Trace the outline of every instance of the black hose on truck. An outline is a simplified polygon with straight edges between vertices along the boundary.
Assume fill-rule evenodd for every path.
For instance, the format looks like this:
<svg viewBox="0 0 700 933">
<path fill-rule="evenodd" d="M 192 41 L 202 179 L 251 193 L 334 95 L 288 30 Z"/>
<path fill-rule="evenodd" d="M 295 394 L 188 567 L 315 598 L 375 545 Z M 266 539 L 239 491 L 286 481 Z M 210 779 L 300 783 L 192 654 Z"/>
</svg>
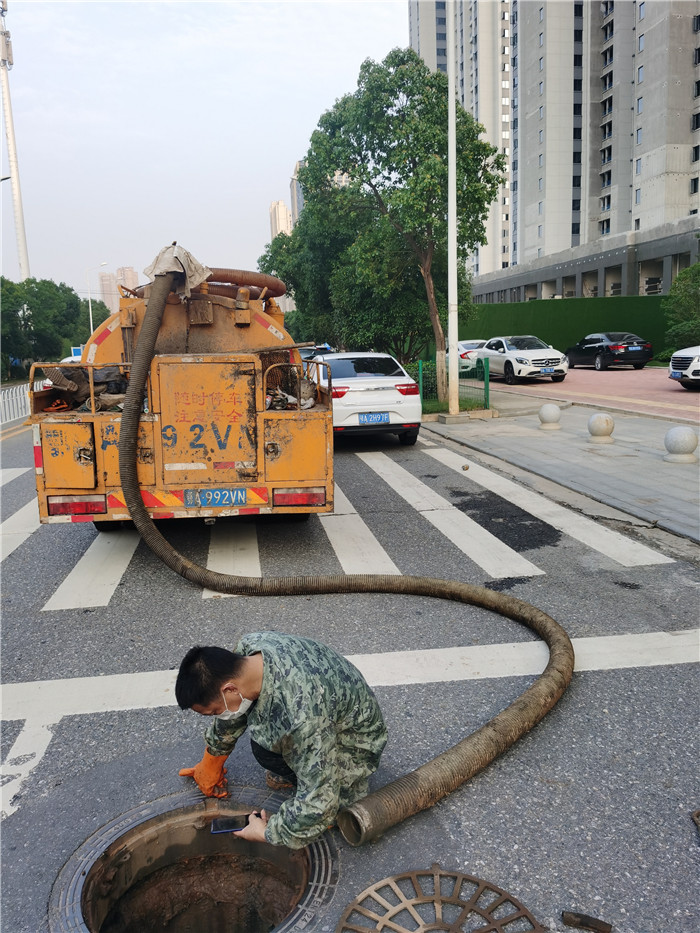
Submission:
<svg viewBox="0 0 700 933">
<path fill-rule="evenodd" d="M 550 655 L 545 671 L 521 696 L 482 727 L 429 762 L 339 812 L 338 825 L 346 841 L 356 846 L 377 837 L 394 825 L 437 802 L 489 764 L 543 718 L 563 695 L 573 675 L 574 651 L 567 633 L 553 618 L 524 601 L 485 588 L 428 577 L 381 575 L 338 575 L 283 577 L 263 579 L 221 574 L 195 564 L 176 551 L 155 527 L 141 499 L 136 466 L 137 436 L 145 386 L 167 297 L 174 289 L 179 273 L 172 272 L 155 277 L 135 353 L 121 421 L 119 452 L 119 465 L 122 489 L 132 520 L 146 543 L 167 566 L 196 585 L 224 593 L 263 596 L 374 592 L 408 594 L 453 600 L 497 612 L 528 627 L 548 644 Z"/>
</svg>

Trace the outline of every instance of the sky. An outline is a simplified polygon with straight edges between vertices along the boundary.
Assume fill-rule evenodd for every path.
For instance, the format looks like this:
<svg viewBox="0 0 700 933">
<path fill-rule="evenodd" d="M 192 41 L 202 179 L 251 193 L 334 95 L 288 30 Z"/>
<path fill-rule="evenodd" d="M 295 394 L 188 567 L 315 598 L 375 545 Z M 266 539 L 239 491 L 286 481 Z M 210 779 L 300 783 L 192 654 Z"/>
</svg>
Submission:
<svg viewBox="0 0 700 933">
<path fill-rule="evenodd" d="M 8 0 L 5 27 L 11 35 L 14 64 L 8 75 L 31 277 L 68 283 L 82 297 L 97 297 L 99 274 L 132 265 L 142 283 L 148 281 L 142 270 L 174 239 L 204 265 L 254 270 L 270 239 L 269 206 L 278 199 L 290 206 L 290 179 L 296 162 L 304 157 L 320 116 L 345 94 L 355 92 L 360 65 L 367 57 L 380 62 L 393 48 L 408 46 L 408 3 L 404 0 L 317 0 L 188 2 Z M 2 275 L 16 282 L 20 277 L 11 184 L 2 182 Z M 3 122 L 2 175 L 9 175 Z"/>
</svg>

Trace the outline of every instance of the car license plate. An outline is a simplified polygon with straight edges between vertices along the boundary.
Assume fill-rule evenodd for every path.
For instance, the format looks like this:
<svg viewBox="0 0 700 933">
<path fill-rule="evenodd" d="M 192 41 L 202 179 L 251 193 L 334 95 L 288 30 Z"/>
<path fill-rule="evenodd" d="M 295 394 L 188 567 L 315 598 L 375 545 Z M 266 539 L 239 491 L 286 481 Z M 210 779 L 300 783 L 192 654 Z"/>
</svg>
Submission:
<svg viewBox="0 0 700 933">
<path fill-rule="evenodd" d="M 359 424 L 368 424 L 389 423 L 389 412 L 380 412 L 376 413 L 359 413 Z"/>
<path fill-rule="evenodd" d="M 630 351 L 640 351 L 641 349 L 641 347 L 637 346 L 632 346 L 628 347 L 629 352 Z"/>
<path fill-rule="evenodd" d="M 554 373 L 554 368 L 552 367 L 545 367 L 540 369 L 540 373 L 543 374 L 550 374 Z"/>
<path fill-rule="evenodd" d="M 680 380 L 682 376 L 681 372 L 672 371 L 670 374 L 670 378 L 674 379 L 678 379 Z"/>
<path fill-rule="evenodd" d="M 247 492 L 245 488 L 213 488 L 209 489 L 184 489 L 184 505 L 188 508 L 211 507 L 233 507 L 246 505 L 247 499 Z"/>
</svg>

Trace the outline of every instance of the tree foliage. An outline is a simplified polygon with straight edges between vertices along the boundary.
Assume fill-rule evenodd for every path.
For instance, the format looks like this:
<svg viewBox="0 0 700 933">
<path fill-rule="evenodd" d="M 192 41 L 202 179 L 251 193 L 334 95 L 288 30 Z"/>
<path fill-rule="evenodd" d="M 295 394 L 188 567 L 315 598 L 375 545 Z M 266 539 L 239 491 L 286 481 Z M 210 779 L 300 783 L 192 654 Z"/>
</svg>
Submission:
<svg viewBox="0 0 700 933">
<path fill-rule="evenodd" d="M 75 291 L 64 283 L 58 285 L 50 280 L 27 279 L 17 284 L 4 278 L 0 279 L 2 297 L 2 377 L 24 377 L 30 364 L 36 361 L 56 361 L 69 354 L 70 348 L 86 342 L 90 334 L 89 327 L 88 302 L 81 299 Z M 102 301 L 93 301 L 92 306 L 94 327 L 111 314 Z"/>
<path fill-rule="evenodd" d="M 300 175 L 307 210 L 309 203 L 338 184 L 339 176 L 347 183 L 347 196 L 383 220 L 382 230 L 392 229 L 401 240 L 422 278 L 438 359 L 438 376 L 441 398 L 447 396 L 444 360 L 445 340 L 436 291 L 434 266 L 437 256 L 447 248 L 447 152 L 448 86 L 445 74 L 431 72 L 411 49 L 395 49 L 380 64 L 367 59 L 361 67 L 357 90 L 336 102 L 335 106 L 321 117 Z M 456 122 L 457 227 L 458 251 L 462 259 L 484 240 L 484 222 L 502 181 L 503 159 L 492 146 L 478 137 L 482 129 L 467 112 L 457 105 Z M 362 245 L 353 241 L 355 254 L 363 254 Z"/>
<path fill-rule="evenodd" d="M 665 315 L 667 324 L 666 339 L 668 347 L 675 350 L 700 344 L 700 261 L 680 272 L 671 286 L 668 295 L 661 303 L 661 308 Z"/>
</svg>

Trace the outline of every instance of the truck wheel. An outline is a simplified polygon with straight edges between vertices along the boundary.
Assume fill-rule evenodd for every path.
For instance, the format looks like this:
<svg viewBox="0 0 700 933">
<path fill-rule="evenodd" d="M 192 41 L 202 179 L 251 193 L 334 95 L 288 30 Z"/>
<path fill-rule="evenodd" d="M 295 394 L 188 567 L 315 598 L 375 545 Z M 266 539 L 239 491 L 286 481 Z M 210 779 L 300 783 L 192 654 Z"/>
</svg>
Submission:
<svg viewBox="0 0 700 933">
<path fill-rule="evenodd" d="M 504 380 L 507 385 L 515 385 L 517 381 L 515 376 L 513 367 L 510 362 L 506 362 L 504 368 Z"/>
<path fill-rule="evenodd" d="M 600 353 L 595 358 L 595 369 L 598 371 L 602 371 L 607 368 L 607 364 Z"/>
</svg>

